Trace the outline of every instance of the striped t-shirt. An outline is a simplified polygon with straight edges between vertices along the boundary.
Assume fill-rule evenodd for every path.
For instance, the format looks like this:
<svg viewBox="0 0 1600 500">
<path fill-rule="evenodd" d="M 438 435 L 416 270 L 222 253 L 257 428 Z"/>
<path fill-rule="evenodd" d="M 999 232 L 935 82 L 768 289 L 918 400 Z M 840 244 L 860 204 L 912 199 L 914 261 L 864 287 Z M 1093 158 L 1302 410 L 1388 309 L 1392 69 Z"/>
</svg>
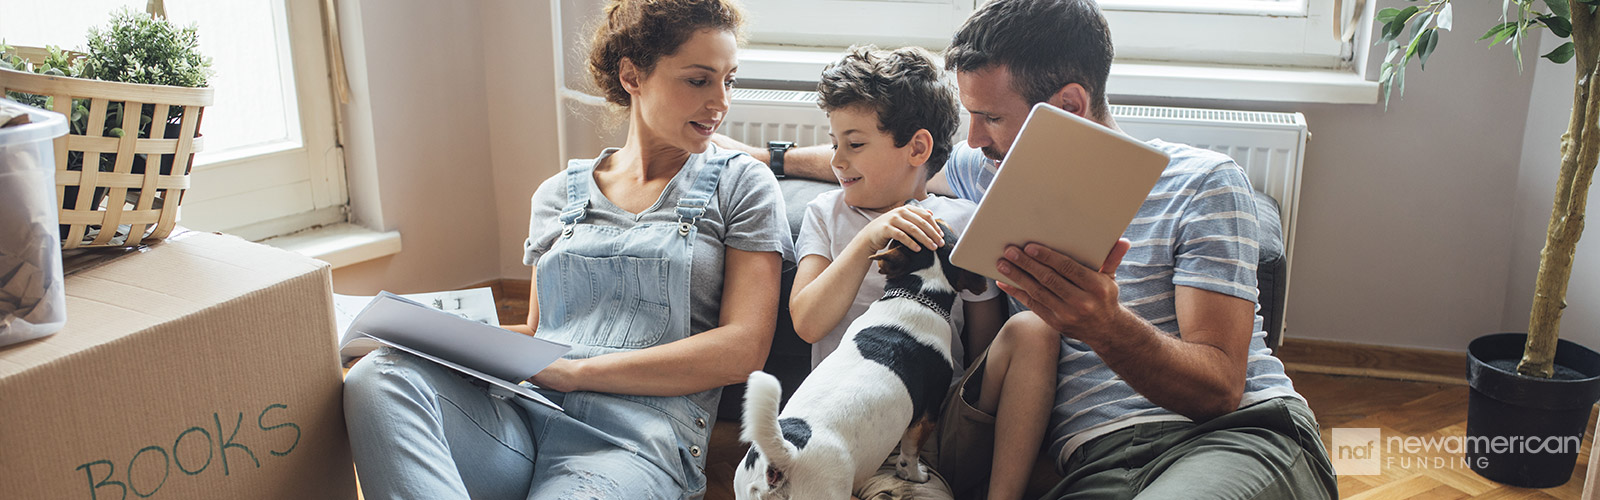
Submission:
<svg viewBox="0 0 1600 500">
<path fill-rule="evenodd" d="M 1257 225 L 1251 188 L 1242 168 L 1224 154 L 1153 139 L 1147 143 L 1171 156 L 1171 161 L 1123 235 L 1133 245 L 1116 272 L 1122 304 L 1164 332 L 1180 337 L 1174 298 L 1175 287 L 1181 285 L 1219 293 L 1256 302 Z M 1061 467 L 1078 447 L 1096 437 L 1140 423 L 1190 420 L 1151 402 L 1118 377 L 1085 343 L 1063 338 L 1058 369 L 1056 398 L 1047 435 L 1051 452 Z M 1295 392 L 1282 364 L 1267 346 L 1258 305 L 1247 366 L 1246 385 L 1240 408 L 1277 397 L 1303 398 Z M 993 178 L 997 167 L 977 150 L 959 145 L 945 168 L 946 177 L 956 196 L 980 202 Z"/>
</svg>

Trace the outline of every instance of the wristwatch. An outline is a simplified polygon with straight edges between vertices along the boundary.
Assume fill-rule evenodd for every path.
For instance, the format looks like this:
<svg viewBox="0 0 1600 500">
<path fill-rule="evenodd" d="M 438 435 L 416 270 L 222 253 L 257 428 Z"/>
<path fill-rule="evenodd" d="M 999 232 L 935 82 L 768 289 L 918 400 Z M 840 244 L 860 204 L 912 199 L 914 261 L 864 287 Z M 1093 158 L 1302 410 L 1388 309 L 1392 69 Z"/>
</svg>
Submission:
<svg viewBox="0 0 1600 500">
<path fill-rule="evenodd" d="M 768 164 L 776 177 L 781 178 L 785 177 L 784 168 L 784 156 L 787 151 L 794 148 L 795 144 L 790 141 L 768 141 L 767 146 L 770 155 Z"/>
</svg>

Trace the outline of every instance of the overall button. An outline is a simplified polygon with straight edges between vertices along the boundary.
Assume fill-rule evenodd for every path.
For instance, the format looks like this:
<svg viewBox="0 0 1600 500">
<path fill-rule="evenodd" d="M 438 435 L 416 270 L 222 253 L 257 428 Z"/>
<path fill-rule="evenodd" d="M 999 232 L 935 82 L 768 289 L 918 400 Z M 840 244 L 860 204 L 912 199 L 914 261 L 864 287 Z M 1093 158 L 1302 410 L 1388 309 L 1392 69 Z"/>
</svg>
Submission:
<svg viewBox="0 0 1600 500">
<path fill-rule="evenodd" d="M 701 454 L 701 448 L 697 446 L 691 446 L 689 450 L 691 455 L 694 457 L 699 457 Z"/>
<path fill-rule="evenodd" d="M 704 429 L 706 426 L 706 422 L 704 418 L 696 418 L 695 423 L 699 428 Z"/>
</svg>

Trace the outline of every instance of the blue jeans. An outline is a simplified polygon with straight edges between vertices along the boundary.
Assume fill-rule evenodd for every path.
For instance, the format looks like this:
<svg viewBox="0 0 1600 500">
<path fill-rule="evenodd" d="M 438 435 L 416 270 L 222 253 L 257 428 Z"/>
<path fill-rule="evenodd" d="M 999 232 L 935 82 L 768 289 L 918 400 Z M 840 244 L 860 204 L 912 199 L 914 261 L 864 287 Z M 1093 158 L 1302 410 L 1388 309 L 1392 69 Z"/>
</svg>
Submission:
<svg viewBox="0 0 1600 500">
<path fill-rule="evenodd" d="M 670 474 L 638 454 L 635 447 L 561 413 L 514 396 L 501 395 L 442 366 L 386 347 L 369 355 L 352 368 L 346 380 L 344 401 L 347 420 L 370 424 L 348 426 L 363 492 L 366 499 L 678 499 L 686 495 Z M 567 394 L 540 391 L 558 404 L 564 404 Z"/>
</svg>

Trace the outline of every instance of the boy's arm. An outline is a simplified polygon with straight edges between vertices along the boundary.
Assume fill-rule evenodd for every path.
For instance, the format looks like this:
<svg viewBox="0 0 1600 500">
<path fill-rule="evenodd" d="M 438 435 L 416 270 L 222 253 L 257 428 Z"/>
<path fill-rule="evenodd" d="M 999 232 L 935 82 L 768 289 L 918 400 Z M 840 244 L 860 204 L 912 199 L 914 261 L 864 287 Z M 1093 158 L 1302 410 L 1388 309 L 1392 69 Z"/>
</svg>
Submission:
<svg viewBox="0 0 1600 500">
<path fill-rule="evenodd" d="M 891 239 L 899 241 L 916 252 L 925 247 L 935 248 L 943 244 L 943 237 L 936 225 L 932 213 L 922 207 L 902 206 L 880 216 L 855 234 L 834 261 L 815 254 L 804 256 L 798 266 L 790 302 L 790 311 L 796 333 L 810 344 L 819 341 L 841 321 L 853 302 L 871 265 L 871 255 L 885 247 Z M 808 228 L 803 225 L 801 238 L 808 238 Z M 813 224 L 814 219 L 808 218 L 805 225 Z"/>
<path fill-rule="evenodd" d="M 796 177 L 830 182 L 838 180 L 831 170 L 832 148 L 826 144 L 792 148 L 784 154 L 784 172 L 786 177 Z M 770 163 L 770 152 L 762 145 L 749 145 L 719 133 L 713 136 L 713 142 L 720 147 L 745 152 L 763 163 Z"/>
<path fill-rule="evenodd" d="M 804 257 L 798 265 L 790 300 L 790 311 L 795 332 L 808 343 L 816 343 L 829 333 L 844 317 L 852 303 L 870 266 L 870 261 L 864 257 L 854 259 L 846 257 L 849 251 L 836 262 L 815 254 Z"/>
<path fill-rule="evenodd" d="M 965 339 L 966 366 L 970 366 L 989 346 L 1006 320 L 1006 311 L 1007 307 L 1005 294 L 988 300 L 963 303 L 965 321 L 962 333 Z"/>
</svg>

